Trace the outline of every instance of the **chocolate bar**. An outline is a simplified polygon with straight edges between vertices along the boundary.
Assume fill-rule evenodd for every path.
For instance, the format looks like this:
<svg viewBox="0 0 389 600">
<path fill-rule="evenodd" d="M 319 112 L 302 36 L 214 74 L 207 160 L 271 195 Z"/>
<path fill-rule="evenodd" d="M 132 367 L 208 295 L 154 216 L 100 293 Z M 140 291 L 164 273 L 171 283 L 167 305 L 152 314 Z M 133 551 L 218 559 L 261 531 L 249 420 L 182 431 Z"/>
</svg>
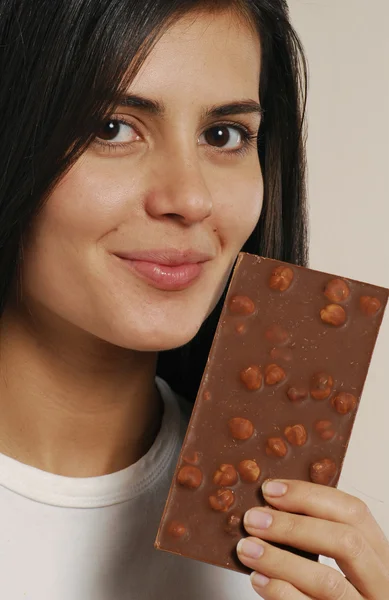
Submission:
<svg viewBox="0 0 389 600">
<path fill-rule="evenodd" d="M 376 340 L 388 298 L 388 289 L 276 261 L 242 253 L 238 258 L 188 428 L 156 540 L 156 548 L 242 572 L 249 572 L 238 560 L 235 549 L 238 540 L 246 534 L 242 525 L 244 513 L 252 507 L 266 505 L 260 489 L 262 484 L 268 478 L 297 479 L 335 487 L 338 481 Z"/>
</svg>

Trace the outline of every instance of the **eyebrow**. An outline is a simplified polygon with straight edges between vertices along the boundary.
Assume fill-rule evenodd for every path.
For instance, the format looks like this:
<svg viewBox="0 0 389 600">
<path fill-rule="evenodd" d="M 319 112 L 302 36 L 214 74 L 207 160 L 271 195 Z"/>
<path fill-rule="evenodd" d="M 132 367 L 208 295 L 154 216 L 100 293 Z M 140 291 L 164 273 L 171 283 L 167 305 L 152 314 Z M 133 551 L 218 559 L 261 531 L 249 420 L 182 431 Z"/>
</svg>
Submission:
<svg viewBox="0 0 389 600">
<path fill-rule="evenodd" d="M 202 118 L 217 118 L 230 115 L 243 114 L 258 114 L 262 116 L 264 112 L 260 104 L 252 99 L 245 99 L 225 104 L 218 105 L 214 105 L 203 110 L 202 114 Z M 154 116 L 163 117 L 166 113 L 166 107 L 162 102 L 131 94 L 120 98 L 119 106 L 123 107 L 138 108 Z"/>
</svg>

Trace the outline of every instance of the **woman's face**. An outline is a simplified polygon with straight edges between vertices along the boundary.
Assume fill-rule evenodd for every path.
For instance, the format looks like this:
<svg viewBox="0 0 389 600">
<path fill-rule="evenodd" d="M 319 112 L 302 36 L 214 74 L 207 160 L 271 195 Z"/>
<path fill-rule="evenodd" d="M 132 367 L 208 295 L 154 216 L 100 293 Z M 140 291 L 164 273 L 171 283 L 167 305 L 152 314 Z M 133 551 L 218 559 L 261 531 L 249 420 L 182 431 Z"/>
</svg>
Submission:
<svg viewBox="0 0 389 600">
<path fill-rule="evenodd" d="M 260 123 L 259 101 L 260 43 L 252 29 L 235 16 L 225 13 L 217 15 L 192 15 L 176 23 L 158 42 L 128 91 L 129 98 L 116 108 L 96 139 L 54 191 L 35 222 L 26 247 L 22 274 L 24 297 L 30 310 L 53 323 L 64 322 L 117 346 L 139 350 L 158 350 L 172 348 L 188 342 L 194 336 L 220 296 L 237 254 L 258 222 L 262 204 L 263 186 L 255 139 Z M 247 112 L 240 107 L 227 106 L 245 102 Z M 249 132 L 253 139 L 247 141 L 245 132 Z"/>
</svg>

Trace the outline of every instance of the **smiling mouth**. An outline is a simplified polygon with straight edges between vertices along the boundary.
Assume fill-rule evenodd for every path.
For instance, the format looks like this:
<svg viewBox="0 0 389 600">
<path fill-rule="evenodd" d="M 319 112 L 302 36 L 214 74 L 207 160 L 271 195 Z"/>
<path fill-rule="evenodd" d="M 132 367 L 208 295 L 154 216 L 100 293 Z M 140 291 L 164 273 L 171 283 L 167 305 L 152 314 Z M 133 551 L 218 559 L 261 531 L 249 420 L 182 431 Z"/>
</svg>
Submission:
<svg viewBox="0 0 389 600">
<path fill-rule="evenodd" d="M 186 289 L 196 282 L 203 271 L 205 263 L 212 259 L 210 255 L 198 253 L 191 251 L 180 252 L 175 250 L 171 251 L 159 251 L 131 253 L 127 254 L 123 253 L 113 255 L 118 258 L 125 267 L 143 279 L 157 289 L 168 291 L 178 291 Z"/>
</svg>

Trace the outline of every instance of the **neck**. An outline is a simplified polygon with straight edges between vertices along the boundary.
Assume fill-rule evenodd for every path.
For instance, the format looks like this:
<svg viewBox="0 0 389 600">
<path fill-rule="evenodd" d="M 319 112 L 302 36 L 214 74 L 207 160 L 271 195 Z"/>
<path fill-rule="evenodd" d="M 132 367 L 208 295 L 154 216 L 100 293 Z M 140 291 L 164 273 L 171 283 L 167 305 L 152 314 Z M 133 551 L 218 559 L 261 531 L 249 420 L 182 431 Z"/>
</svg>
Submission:
<svg viewBox="0 0 389 600">
<path fill-rule="evenodd" d="M 57 474 L 72 477 L 89 477 L 107 474 L 123 469 L 139 460 L 150 448 L 159 430 L 162 414 L 162 402 L 155 386 L 156 353 L 136 352 L 113 346 L 66 324 L 43 319 L 24 310 L 7 307 L 1 319 L 0 338 L 0 452 L 29 465 Z"/>
</svg>

